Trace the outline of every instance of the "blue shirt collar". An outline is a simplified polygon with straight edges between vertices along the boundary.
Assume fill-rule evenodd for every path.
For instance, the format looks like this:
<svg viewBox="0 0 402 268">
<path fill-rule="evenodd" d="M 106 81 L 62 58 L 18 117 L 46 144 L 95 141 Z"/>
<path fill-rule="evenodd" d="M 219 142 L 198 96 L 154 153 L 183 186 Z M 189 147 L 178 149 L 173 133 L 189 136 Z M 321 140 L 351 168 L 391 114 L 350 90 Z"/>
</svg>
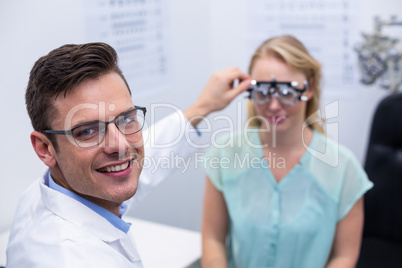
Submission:
<svg viewBox="0 0 402 268">
<path fill-rule="evenodd" d="M 106 209 L 97 205 L 59 185 L 55 183 L 49 171 L 45 175 L 45 184 L 50 188 L 66 195 L 78 201 L 91 209 L 111 223 L 114 226 L 125 233 L 129 231 L 131 224 L 124 221 L 120 218 L 127 210 L 127 205 L 124 201 L 122 204 L 119 211 L 120 217 L 118 217 L 114 214 Z"/>
</svg>

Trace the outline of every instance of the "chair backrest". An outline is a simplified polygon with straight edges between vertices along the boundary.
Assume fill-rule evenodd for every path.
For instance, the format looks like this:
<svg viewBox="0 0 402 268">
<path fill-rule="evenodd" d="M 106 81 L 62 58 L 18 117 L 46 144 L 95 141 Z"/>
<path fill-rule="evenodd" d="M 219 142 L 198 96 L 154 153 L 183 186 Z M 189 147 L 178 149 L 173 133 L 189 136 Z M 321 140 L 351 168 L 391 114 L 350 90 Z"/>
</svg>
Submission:
<svg viewBox="0 0 402 268">
<path fill-rule="evenodd" d="M 398 242 L 402 243 L 402 93 L 397 93 L 383 99 L 379 104 L 376 110 L 372 124 L 368 148 L 365 165 L 365 169 L 370 180 L 374 183 L 374 187 L 365 195 L 365 218 L 364 237 L 375 237 L 386 240 Z"/>
</svg>

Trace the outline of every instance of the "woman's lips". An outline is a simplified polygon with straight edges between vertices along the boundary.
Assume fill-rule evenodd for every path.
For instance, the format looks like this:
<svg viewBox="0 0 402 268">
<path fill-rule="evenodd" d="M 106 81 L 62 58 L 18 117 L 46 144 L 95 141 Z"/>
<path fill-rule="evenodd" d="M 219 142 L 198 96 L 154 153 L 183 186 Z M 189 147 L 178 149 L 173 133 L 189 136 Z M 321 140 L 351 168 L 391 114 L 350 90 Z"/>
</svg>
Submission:
<svg viewBox="0 0 402 268">
<path fill-rule="evenodd" d="M 279 124 L 285 121 L 287 117 L 285 116 L 268 116 L 267 119 L 269 123 Z"/>
</svg>

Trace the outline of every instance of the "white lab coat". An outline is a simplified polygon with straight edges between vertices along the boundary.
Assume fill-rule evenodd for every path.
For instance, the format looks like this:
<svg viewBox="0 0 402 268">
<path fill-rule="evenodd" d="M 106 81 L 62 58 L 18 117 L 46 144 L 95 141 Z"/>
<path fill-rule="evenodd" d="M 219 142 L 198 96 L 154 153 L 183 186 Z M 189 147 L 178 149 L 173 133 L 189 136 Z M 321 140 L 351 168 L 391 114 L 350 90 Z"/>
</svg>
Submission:
<svg viewBox="0 0 402 268">
<path fill-rule="evenodd" d="M 46 186 L 43 177 L 28 188 L 20 199 L 11 232 L 7 249 L 7 268 L 35 267 L 44 268 L 109 267 L 143 267 L 141 260 L 132 237 L 131 231 L 136 229 L 133 225 L 127 234 L 116 228 L 104 218 L 78 201 Z M 196 143 L 199 138 L 181 112 L 172 114 L 143 132 L 145 143 L 145 153 L 147 157 L 168 157 L 172 151 L 183 157 L 189 157 L 198 149 L 188 144 L 189 137 L 192 143 Z M 174 171 L 174 166 L 169 169 L 159 169 L 153 174 L 148 170 L 144 169 L 140 177 L 139 188 L 135 196 L 134 202 L 139 200 L 166 178 Z M 170 144 L 165 148 L 157 148 L 151 143 L 152 139 L 158 144 Z"/>
</svg>

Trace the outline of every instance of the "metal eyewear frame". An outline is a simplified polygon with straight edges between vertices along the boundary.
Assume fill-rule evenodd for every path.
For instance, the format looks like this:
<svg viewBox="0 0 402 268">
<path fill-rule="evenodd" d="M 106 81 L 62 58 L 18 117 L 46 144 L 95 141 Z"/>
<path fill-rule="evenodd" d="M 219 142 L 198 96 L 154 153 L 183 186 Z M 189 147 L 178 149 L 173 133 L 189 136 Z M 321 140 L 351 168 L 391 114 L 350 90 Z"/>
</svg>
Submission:
<svg viewBox="0 0 402 268">
<path fill-rule="evenodd" d="M 74 140 L 77 145 L 82 148 L 89 148 L 97 145 L 101 143 L 103 140 L 106 133 L 107 126 L 112 123 L 114 123 L 121 133 L 125 135 L 131 135 L 136 133 L 142 130 L 144 124 L 137 130 L 131 133 L 125 133 L 120 129 L 118 124 L 116 123 L 116 119 L 117 120 L 123 116 L 132 112 L 138 110 L 142 111 L 145 118 L 146 112 L 146 107 L 136 106 L 133 107 L 135 108 L 125 112 L 124 112 L 115 117 L 113 120 L 109 121 L 97 121 L 97 124 L 104 124 L 104 128 L 101 131 L 103 134 L 102 140 L 101 138 L 98 143 L 90 146 L 82 147 L 79 143 L 75 138 L 73 134 L 74 130 L 83 126 L 87 125 L 91 125 L 93 123 L 84 123 L 76 126 L 69 130 L 43 130 L 40 132 L 44 133 L 62 135 L 70 135 Z"/>
<path fill-rule="evenodd" d="M 296 87 L 300 84 L 296 81 L 284 82 L 277 82 L 273 76 L 272 81 L 260 81 L 252 80 L 251 83 L 252 87 L 247 90 L 249 94 L 248 98 L 253 100 L 257 104 L 263 104 L 269 102 L 271 98 L 270 96 L 274 97 L 278 97 L 280 101 L 284 104 L 289 105 L 294 105 L 298 101 L 306 101 L 308 100 L 307 96 L 301 96 L 306 91 L 309 84 L 308 81 L 304 81 L 302 90 Z M 288 91 L 290 89 L 295 92 L 291 92 L 295 96 L 293 102 L 284 102 L 282 98 L 277 91 L 282 86 L 286 86 Z M 263 101 L 257 100 L 255 96 L 256 93 L 261 93 L 267 97 L 267 99 Z M 261 90 L 259 86 L 267 85 L 266 90 Z M 285 92 L 288 93 L 290 92 Z"/>
</svg>

